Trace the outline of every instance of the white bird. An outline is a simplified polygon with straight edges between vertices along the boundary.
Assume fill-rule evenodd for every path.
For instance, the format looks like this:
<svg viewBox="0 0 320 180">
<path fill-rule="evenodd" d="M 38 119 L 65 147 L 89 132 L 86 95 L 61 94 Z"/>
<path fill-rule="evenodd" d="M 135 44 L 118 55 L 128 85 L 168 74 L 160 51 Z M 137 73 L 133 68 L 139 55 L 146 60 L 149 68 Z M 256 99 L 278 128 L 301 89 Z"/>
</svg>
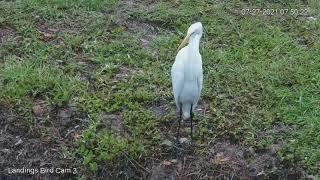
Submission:
<svg viewBox="0 0 320 180">
<path fill-rule="evenodd" d="M 179 132 L 181 119 L 185 120 L 190 118 L 191 122 L 191 140 L 192 138 L 193 125 L 192 122 L 193 112 L 199 100 L 202 88 L 203 81 L 202 58 L 199 49 L 200 40 L 203 32 L 203 28 L 201 22 L 198 22 L 191 25 L 188 29 L 187 35 L 186 36 L 178 48 L 178 52 L 171 70 L 172 83 L 174 96 L 176 105 L 179 111 L 180 111 L 180 115 L 177 140 L 179 141 Z"/>
</svg>

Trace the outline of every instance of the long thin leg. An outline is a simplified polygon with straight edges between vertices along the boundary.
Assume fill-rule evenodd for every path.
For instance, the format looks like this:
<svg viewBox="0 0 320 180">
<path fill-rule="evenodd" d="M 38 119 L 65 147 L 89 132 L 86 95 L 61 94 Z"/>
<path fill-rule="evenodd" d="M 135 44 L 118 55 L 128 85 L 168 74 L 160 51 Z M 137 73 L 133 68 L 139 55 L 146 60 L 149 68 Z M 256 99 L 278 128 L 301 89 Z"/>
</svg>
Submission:
<svg viewBox="0 0 320 180">
<path fill-rule="evenodd" d="M 193 104 L 191 104 L 190 114 L 191 126 L 191 143 L 193 140 L 193 124 L 192 120 L 193 118 L 193 114 L 192 110 L 193 108 Z"/>
<path fill-rule="evenodd" d="M 182 118 L 182 102 L 180 105 L 180 112 L 179 121 L 178 128 L 177 141 L 180 142 L 179 140 L 180 136 L 180 132 L 179 134 L 180 130 L 180 126 Z"/>
<path fill-rule="evenodd" d="M 176 152 L 176 157 L 178 160 L 179 153 L 180 139 L 180 126 L 182 118 L 182 102 L 180 105 L 180 110 L 179 108 L 180 114 L 179 112 L 180 116 L 179 114 L 178 130 L 177 135 L 176 141 L 177 139 L 177 145 L 178 145 L 175 154 Z"/>
</svg>

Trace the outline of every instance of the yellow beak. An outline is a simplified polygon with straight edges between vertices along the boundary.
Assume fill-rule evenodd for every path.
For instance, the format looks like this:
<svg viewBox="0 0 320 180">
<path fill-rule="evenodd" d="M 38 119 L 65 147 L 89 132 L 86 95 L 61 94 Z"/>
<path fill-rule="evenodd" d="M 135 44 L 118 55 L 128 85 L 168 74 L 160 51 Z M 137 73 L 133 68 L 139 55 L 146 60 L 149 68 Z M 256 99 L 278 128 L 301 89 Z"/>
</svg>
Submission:
<svg viewBox="0 0 320 180">
<path fill-rule="evenodd" d="M 188 44 L 189 40 L 189 37 L 191 36 L 187 35 L 181 43 L 178 48 L 177 52 Z"/>
</svg>

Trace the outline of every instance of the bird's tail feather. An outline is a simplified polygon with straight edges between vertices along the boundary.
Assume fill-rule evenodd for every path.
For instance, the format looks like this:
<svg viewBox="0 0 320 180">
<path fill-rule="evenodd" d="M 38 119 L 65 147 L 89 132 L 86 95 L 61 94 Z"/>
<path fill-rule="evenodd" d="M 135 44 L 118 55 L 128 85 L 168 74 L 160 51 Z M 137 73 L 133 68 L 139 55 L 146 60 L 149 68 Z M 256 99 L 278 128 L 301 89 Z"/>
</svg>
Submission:
<svg viewBox="0 0 320 180">
<path fill-rule="evenodd" d="M 186 112 L 188 111 L 184 112 L 183 113 L 183 120 L 186 120 L 190 118 L 190 112 Z"/>
<path fill-rule="evenodd" d="M 184 120 L 186 120 L 190 118 L 190 115 L 191 103 L 186 103 L 182 105 L 183 119 Z"/>
</svg>

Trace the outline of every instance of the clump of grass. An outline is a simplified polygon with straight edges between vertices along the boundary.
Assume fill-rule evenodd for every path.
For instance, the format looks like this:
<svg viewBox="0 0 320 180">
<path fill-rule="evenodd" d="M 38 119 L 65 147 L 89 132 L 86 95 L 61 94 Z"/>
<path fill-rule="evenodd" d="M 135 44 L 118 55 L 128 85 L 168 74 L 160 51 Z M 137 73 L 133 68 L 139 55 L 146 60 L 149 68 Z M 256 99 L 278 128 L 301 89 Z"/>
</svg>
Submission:
<svg viewBox="0 0 320 180">
<path fill-rule="evenodd" d="M 84 165 L 86 165 L 93 174 L 103 167 L 101 167 L 102 164 L 111 165 L 118 162 L 117 166 L 121 165 L 117 159 L 122 158 L 130 158 L 134 159 L 138 158 L 142 156 L 146 156 L 155 145 L 159 143 L 161 138 L 159 128 L 158 129 L 159 122 L 153 117 L 151 113 L 146 110 L 144 111 L 128 111 L 124 112 L 124 123 L 129 135 L 125 137 L 121 136 L 109 129 L 104 128 L 104 129 L 97 130 L 96 125 L 100 123 L 100 122 L 93 123 L 82 135 L 82 139 L 77 142 L 77 147 L 76 154 L 80 155 L 83 160 Z"/>
<path fill-rule="evenodd" d="M 24 3 L 26 3 L 32 6 L 37 7 L 41 7 L 46 6 L 53 7 L 59 9 L 80 8 L 78 7 L 83 8 L 89 10 L 95 10 L 93 11 L 100 10 L 113 10 L 117 7 L 118 1 L 119 0 L 54 0 L 50 1 L 44 0 L 29 0 Z"/>
<path fill-rule="evenodd" d="M 15 35 L 20 36 L 19 43 L 10 40 L 2 44 L 0 66 L 0 83 L 3 87 L 0 96 L 20 103 L 18 107 L 30 107 L 30 102 L 24 100 L 28 97 L 43 96 L 53 102 L 61 105 L 68 102 L 73 96 L 79 108 L 91 117 L 95 117 L 102 112 L 121 114 L 130 137 L 122 137 L 107 129 L 97 130 L 95 125 L 101 123 L 93 118 L 89 127 L 83 134 L 75 149 L 91 172 L 97 172 L 107 164 L 117 163 L 124 153 L 131 158 L 148 158 L 149 153 L 154 153 L 164 135 L 159 130 L 163 126 L 162 121 L 158 121 L 149 110 L 151 104 L 162 103 L 173 107 L 170 77 L 170 69 L 175 57 L 175 51 L 187 28 L 192 22 L 201 21 L 204 26 L 204 34 L 201 45 L 204 71 L 204 86 L 201 103 L 210 105 L 209 112 L 204 115 L 195 115 L 198 122 L 197 138 L 204 143 L 225 139 L 261 150 L 279 141 L 279 135 L 284 146 L 277 156 L 285 166 L 289 168 L 298 165 L 305 168 L 310 174 L 319 174 L 319 115 L 319 42 L 318 38 L 320 25 L 319 20 L 307 21 L 305 17 L 293 16 L 240 16 L 241 8 L 265 7 L 269 8 L 298 7 L 311 7 L 310 16 L 319 17 L 316 8 L 319 4 L 316 0 L 293 2 L 285 2 L 261 0 L 253 0 L 246 2 L 222 2 L 200 1 L 195 8 L 193 1 L 186 0 L 173 3 L 166 1 L 151 2 L 147 11 L 142 4 L 137 4 L 119 17 L 114 11 L 121 2 L 116 0 L 62 1 L 28 0 L 21 3 L 0 2 L 0 25 L 15 28 Z M 141 34 L 135 34 L 123 24 L 122 20 L 149 23 L 154 27 L 159 27 L 156 37 L 150 42 L 151 46 L 145 49 L 140 46 Z M 59 29 L 48 42 L 43 42 L 36 22 L 46 22 L 42 25 Z M 285 132 L 276 135 L 269 134 L 262 138 L 257 135 L 265 131 L 274 129 L 277 123 L 293 127 L 297 132 Z M 175 117 L 174 113 L 167 113 L 163 119 L 169 122 Z M 84 83 L 79 83 L 78 76 L 83 78 Z M 90 58 L 78 60 L 83 55 Z M 124 78 L 116 77 L 126 73 Z M 111 13 L 110 18 L 105 12 Z M 127 8 L 125 4 L 120 8 Z M 127 68 L 125 72 L 120 68 Z"/>
<path fill-rule="evenodd" d="M 60 106 L 68 102 L 72 95 L 72 94 L 76 93 L 79 84 L 77 78 L 65 76 L 63 72 L 57 68 L 53 68 L 49 66 L 45 66 L 40 63 L 34 61 L 22 60 L 18 60 L 13 58 L 6 62 L 2 71 L 3 79 L 5 83 L 4 89 L 2 93 L 2 96 L 6 97 L 15 102 L 19 101 L 27 96 L 32 97 L 40 96 L 49 98 L 56 104 Z"/>
<path fill-rule="evenodd" d="M 97 133 L 95 125 L 93 125 L 86 130 L 82 135 L 82 139 L 77 143 L 77 149 L 76 153 L 83 158 L 83 162 L 92 172 L 96 172 L 100 166 L 97 166 L 106 162 L 110 163 L 114 162 L 116 158 L 121 156 L 122 152 L 127 150 L 129 146 L 128 141 L 116 135 L 110 131 L 104 130 Z"/>
</svg>

